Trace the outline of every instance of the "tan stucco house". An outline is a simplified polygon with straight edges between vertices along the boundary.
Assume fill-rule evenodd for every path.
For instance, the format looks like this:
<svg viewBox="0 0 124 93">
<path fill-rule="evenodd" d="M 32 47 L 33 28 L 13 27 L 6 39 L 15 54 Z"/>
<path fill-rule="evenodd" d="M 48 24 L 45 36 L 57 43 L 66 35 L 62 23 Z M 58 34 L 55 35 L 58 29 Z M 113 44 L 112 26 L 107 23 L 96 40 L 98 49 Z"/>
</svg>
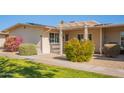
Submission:
<svg viewBox="0 0 124 93">
<path fill-rule="evenodd" d="M 32 43 L 37 45 L 38 53 L 41 54 L 41 53 L 43 54 L 56 53 L 63 54 L 63 49 L 64 43 L 70 39 L 75 38 L 76 38 L 80 40 L 86 39 L 84 40 L 90 39 L 95 45 L 95 52 L 98 53 L 102 53 L 102 49 L 104 44 L 109 43 L 117 43 L 124 47 L 124 24 L 101 24 L 97 22 L 93 21 L 77 22 L 72 22 L 66 23 L 62 21 L 57 27 L 44 25 L 36 24 L 32 23 L 24 24 L 17 24 L 1 32 L 6 34 L 19 36 L 23 38 L 23 42 L 26 43 Z"/>
</svg>

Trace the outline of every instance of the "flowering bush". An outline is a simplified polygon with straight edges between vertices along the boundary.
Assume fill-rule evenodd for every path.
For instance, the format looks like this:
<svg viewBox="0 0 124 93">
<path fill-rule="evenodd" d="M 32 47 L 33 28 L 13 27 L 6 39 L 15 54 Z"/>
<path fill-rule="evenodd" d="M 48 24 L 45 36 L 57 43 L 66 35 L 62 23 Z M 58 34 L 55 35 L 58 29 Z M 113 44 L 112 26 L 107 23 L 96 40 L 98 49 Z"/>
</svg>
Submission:
<svg viewBox="0 0 124 93">
<path fill-rule="evenodd" d="M 14 52 L 18 50 L 19 46 L 23 41 L 21 37 L 14 36 L 10 36 L 6 38 L 4 45 L 5 51 Z"/>
</svg>

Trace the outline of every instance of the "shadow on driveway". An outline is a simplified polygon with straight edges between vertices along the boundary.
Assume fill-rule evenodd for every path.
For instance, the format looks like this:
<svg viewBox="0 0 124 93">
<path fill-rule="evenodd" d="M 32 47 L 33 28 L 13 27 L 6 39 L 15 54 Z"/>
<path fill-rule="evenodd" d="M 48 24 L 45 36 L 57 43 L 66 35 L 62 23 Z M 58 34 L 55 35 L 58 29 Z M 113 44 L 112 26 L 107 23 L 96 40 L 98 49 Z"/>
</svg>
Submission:
<svg viewBox="0 0 124 93">
<path fill-rule="evenodd" d="M 105 62 L 105 60 L 108 61 L 123 62 L 124 62 L 124 55 L 119 55 L 119 56 L 115 58 L 105 57 L 104 55 L 102 56 L 98 55 L 94 55 L 94 59 L 104 60 Z"/>
<path fill-rule="evenodd" d="M 117 57 L 116 58 L 106 57 L 104 55 L 100 56 L 99 54 L 95 54 L 93 57 L 93 59 L 95 59 L 107 61 L 111 61 L 120 62 L 124 62 L 124 55 L 120 55 Z M 63 61 L 67 61 L 69 60 L 65 57 L 67 56 L 56 56 L 52 58 L 54 59 L 63 60 Z"/>
</svg>

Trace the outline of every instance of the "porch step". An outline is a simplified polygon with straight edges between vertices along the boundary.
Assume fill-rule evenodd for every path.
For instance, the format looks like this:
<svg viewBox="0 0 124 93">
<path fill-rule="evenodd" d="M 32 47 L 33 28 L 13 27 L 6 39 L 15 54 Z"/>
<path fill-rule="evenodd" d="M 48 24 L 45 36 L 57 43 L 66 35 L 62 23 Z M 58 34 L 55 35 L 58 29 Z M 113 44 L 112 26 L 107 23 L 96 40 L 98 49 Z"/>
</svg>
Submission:
<svg viewBox="0 0 124 93">
<path fill-rule="evenodd" d="M 59 49 L 54 49 L 50 51 L 52 52 L 50 53 L 55 53 L 59 54 L 60 53 Z"/>
<path fill-rule="evenodd" d="M 59 44 L 52 44 L 51 43 L 50 48 L 51 53 L 55 53 L 59 54 L 60 52 L 60 48 Z"/>
</svg>

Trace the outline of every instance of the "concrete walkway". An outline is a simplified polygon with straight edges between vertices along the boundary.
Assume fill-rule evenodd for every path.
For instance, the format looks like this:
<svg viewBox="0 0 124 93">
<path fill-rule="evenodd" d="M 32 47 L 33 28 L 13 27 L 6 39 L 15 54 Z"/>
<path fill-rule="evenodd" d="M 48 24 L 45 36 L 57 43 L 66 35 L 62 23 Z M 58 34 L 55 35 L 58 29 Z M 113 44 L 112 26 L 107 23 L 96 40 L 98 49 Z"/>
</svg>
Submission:
<svg viewBox="0 0 124 93">
<path fill-rule="evenodd" d="M 6 56 L 11 58 L 26 59 L 41 63 L 47 64 L 50 65 L 65 67 L 74 69 L 87 71 L 92 72 L 99 73 L 103 74 L 110 75 L 118 77 L 124 77 L 124 70 L 122 69 L 118 69 L 105 67 L 99 66 L 88 64 L 83 63 L 71 62 L 57 55 L 48 55 L 32 56 L 27 56 L 29 57 L 23 56 L 13 55 L 2 53 L 0 53 L 0 56 Z"/>
</svg>

